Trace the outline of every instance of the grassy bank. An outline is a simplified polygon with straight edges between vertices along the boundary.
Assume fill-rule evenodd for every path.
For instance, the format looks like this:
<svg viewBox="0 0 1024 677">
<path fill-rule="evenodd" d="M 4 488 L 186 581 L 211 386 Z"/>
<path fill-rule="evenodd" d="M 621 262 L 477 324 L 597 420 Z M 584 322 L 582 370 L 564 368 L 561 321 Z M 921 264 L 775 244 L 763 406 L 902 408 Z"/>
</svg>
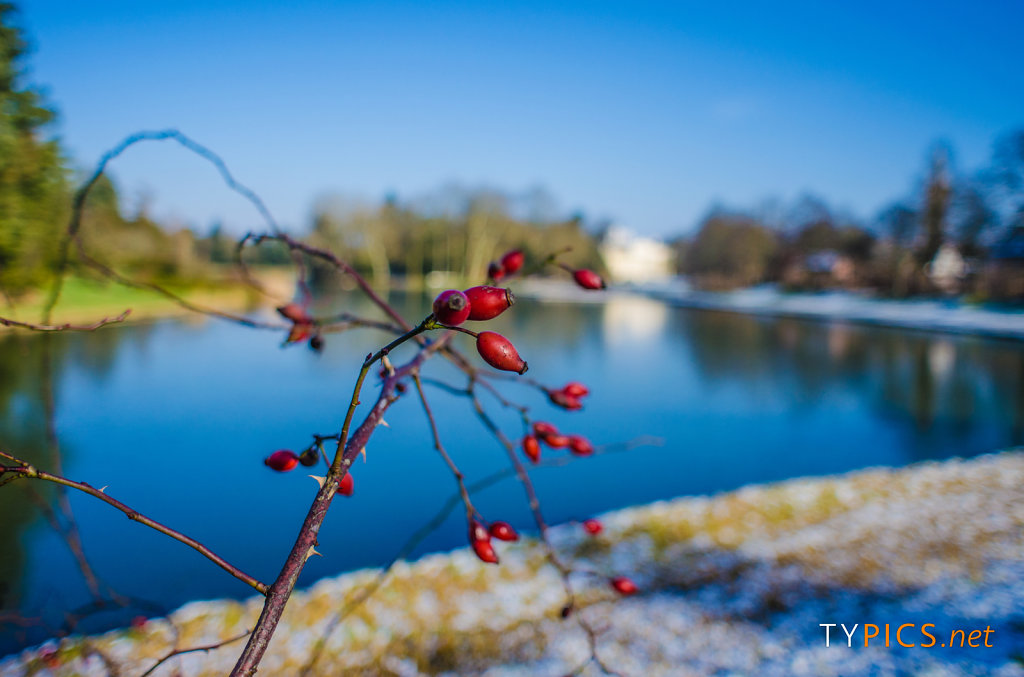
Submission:
<svg viewBox="0 0 1024 677">
<path fill-rule="evenodd" d="M 189 312 L 174 301 L 154 291 L 129 287 L 105 281 L 68 276 L 53 312 L 53 323 L 84 323 L 118 315 L 127 309 L 131 310 L 128 321 L 178 316 Z M 270 302 L 265 296 L 236 280 L 225 278 L 201 284 L 169 286 L 169 290 L 195 305 L 223 310 L 242 311 Z M 5 317 L 26 322 L 40 322 L 48 296 L 48 289 L 31 293 L 14 305 L 5 307 L 0 312 Z M 294 287 L 293 276 L 288 270 L 269 268 L 255 271 L 255 276 L 278 302 L 290 299 Z"/>
</svg>

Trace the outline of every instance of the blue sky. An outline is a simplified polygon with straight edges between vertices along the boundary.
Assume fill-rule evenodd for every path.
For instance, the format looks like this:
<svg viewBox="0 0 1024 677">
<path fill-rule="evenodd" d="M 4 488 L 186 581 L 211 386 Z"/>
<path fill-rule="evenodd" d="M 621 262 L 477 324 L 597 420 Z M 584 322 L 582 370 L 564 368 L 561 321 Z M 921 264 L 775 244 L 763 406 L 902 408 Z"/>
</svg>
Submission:
<svg viewBox="0 0 1024 677">
<path fill-rule="evenodd" d="M 608 218 L 647 234 L 669 236 L 690 231 L 713 201 L 748 207 L 772 195 L 788 200 L 809 191 L 865 217 L 887 202 L 910 193 L 930 143 L 941 136 L 953 144 L 958 165 L 969 170 L 986 162 L 995 135 L 1024 125 L 1023 2 L 674 2 L 414 2 L 102 1 L 21 0 L 22 22 L 33 41 L 32 79 L 45 87 L 61 115 L 58 130 L 78 167 L 89 167 L 116 141 L 136 130 L 175 127 L 221 154 L 241 179 L 260 194 L 281 223 L 305 229 L 316 198 L 334 192 L 374 200 L 393 190 L 403 199 L 425 194 L 450 181 L 497 186 L 512 191 L 545 185 L 565 209 Z M 257 215 L 241 199 L 223 189 L 213 171 L 174 145 L 160 144 L 134 150 L 113 168 L 128 201 L 150 200 L 157 215 L 204 229 L 217 219 L 236 231 L 258 226 Z"/>
</svg>

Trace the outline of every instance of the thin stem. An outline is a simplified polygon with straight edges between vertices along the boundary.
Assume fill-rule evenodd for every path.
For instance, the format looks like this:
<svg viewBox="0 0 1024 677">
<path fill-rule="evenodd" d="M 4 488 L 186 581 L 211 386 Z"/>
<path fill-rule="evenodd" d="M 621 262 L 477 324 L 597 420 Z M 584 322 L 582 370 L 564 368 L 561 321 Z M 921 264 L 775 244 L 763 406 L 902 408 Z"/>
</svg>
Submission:
<svg viewBox="0 0 1024 677">
<path fill-rule="evenodd" d="M 467 520 L 472 520 L 473 516 L 476 511 L 471 501 L 469 493 L 466 487 L 463 474 L 458 468 L 447 452 L 441 441 L 436 421 L 425 394 L 418 372 L 414 372 L 412 376 L 430 426 L 434 442 L 434 446 L 450 469 L 457 483 L 460 494 L 466 508 Z"/>
<path fill-rule="evenodd" d="M 457 326 L 444 325 L 440 325 L 440 327 L 449 330 L 457 331 L 471 336 L 478 339 L 479 334 L 465 328 Z"/>
<path fill-rule="evenodd" d="M 54 325 L 29 323 L 2 317 L 0 317 L 0 325 L 10 327 L 21 328 L 43 332 L 80 331 L 93 331 L 101 327 L 112 324 L 123 322 L 131 312 L 130 308 L 126 310 L 116 317 L 105 317 L 91 324 L 85 325 L 77 325 L 69 323 Z"/>
<path fill-rule="evenodd" d="M 211 644 L 183 649 L 176 649 L 171 651 L 161 658 L 145 672 L 140 675 L 140 677 L 147 677 L 151 674 L 163 663 L 175 657 L 183 654 L 202 651 L 206 652 L 217 649 L 241 640 L 249 635 L 251 631 L 248 630 L 236 636 L 223 641 Z"/>
</svg>

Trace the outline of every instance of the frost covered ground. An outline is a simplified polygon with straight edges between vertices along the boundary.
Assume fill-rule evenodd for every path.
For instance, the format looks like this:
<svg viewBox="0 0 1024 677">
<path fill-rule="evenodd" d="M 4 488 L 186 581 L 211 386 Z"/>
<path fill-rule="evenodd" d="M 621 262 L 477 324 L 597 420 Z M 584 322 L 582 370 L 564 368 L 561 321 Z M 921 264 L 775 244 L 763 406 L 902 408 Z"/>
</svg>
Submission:
<svg viewBox="0 0 1024 677">
<path fill-rule="evenodd" d="M 578 525 L 559 526 L 553 534 L 560 550 L 584 569 L 633 576 L 643 591 L 637 596 L 619 600 L 600 577 L 579 577 L 584 589 L 582 615 L 603 629 L 597 649 L 603 663 L 625 675 L 1024 675 L 1024 453 L 1016 451 L 964 461 L 929 463 L 898 470 L 868 470 L 834 478 L 802 479 L 705 498 L 684 498 L 604 515 L 605 530 L 598 539 L 584 535 Z M 582 674 L 601 673 L 588 657 L 587 639 L 573 619 L 561 620 L 562 587 L 535 544 L 527 542 L 502 549 L 502 566 L 483 566 L 466 549 L 398 565 L 379 590 L 331 632 L 309 674 L 422 674 L 561 675 L 582 667 Z M 121 675 L 140 675 L 176 642 L 182 647 L 215 642 L 246 630 L 259 612 L 259 600 L 229 601 L 194 602 L 178 610 L 167 620 L 152 620 L 143 627 L 49 644 L 0 661 L 0 675 L 106 675 L 111 662 Z M 300 675 L 335 614 L 378 576 L 372 570 L 321 581 L 295 596 L 260 671 L 264 675 Z M 229 671 L 241 647 L 237 644 L 213 651 L 183 655 L 160 666 L 158 675 L 221 675 Z M 894 638 L 897 625 L 916 624 L 901 637 L 908 644 L 928 641 L 917 629 L 930 622 L 938 643 L 947 641 L 953 629 L 991 629 L 987 647 L 898 647 Z M 850 648 L 838 626 L 831 631 L 831 647 L 826 647 L 822 623 L 860 624 Z M 880 634 L 864 648 L 864 624 L 877 624 Z M 884 645 L 884 624 L 891 627 L 890 647 Z"/>
<path fill-rule="evenodd" d="M 885 300 L 848 292 L 839 292 L 787 294 L 769 286 L 726 292 L 701 292 L 677 285 L 664 285 L 646 290 L 650 295 L 678 306 L 761 314 L 836 320 L 942 332 L 977 334 L 1005 338 L 1024 339 L 1024 312 L 989 308 L 965 304 L 955 300 Z"/>
</svg>

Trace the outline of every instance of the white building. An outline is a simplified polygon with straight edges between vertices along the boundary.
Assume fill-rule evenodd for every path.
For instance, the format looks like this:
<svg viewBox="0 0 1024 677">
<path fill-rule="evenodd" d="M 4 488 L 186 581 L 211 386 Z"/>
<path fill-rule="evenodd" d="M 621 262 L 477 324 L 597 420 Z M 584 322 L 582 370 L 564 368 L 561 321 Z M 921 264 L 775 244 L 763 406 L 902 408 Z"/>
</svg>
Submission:
<svg viewBox="0 0 1024 677">
<path fill-rule="evenodd" d="M 673 276 L 673 250 L 666 244 L 656 239 L 639 236 L 627 229 L 620 227 L 612 227 L 608 232 L 598 248 L 613 281 L 619 283 L 642 283 L 665 279 Z"/>
</svg>

